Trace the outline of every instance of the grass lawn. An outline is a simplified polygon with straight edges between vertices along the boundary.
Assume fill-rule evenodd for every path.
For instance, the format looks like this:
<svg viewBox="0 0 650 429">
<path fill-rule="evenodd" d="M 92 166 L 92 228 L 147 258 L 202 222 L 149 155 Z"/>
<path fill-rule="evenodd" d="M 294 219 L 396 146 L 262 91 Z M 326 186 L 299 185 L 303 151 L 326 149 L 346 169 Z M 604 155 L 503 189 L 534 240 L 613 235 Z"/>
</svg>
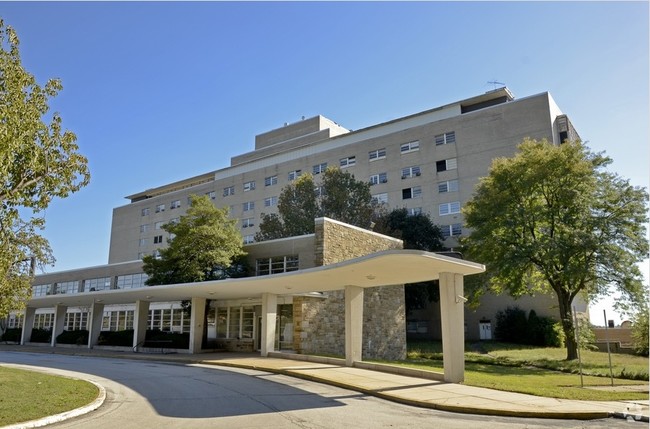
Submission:
<svg viewBox="0 0 650 429">
<path fill-rule="evenodd" d="M 565 361 L 566 351 L 560 348 L 538 348 L 509 344 L 485 342 L 479 345 L 467 344 L 466 351 L 465 384 L 480 387 L 565 399 L 610 401 L 611 400 L 631 400 L 648 399 L 648 393 L 628 392 L 618 392 L 590 389 L 589 386 L 610 386 L 608 353 L 581 351 L 584 389 L 581 385 L 578 361 Z M 648 376 L 648 358 L 621 354 L 612 354 L 612 362 L 615 386 L 638 384 L 647 384 Z M 439 342 L 409 343 L 408 358 L 398 365 L 441 372 L 443 367 L 441 346 Z"/>
<path fill-rule="evenodd" d="M 99 392 L 96 386 L 88 382 L 64 377 L 48 375 L 43 373 L 0 366 L 0 426 L 10 425 L 68 411 L 88 404 L 97 398 Z"/>
</svg>

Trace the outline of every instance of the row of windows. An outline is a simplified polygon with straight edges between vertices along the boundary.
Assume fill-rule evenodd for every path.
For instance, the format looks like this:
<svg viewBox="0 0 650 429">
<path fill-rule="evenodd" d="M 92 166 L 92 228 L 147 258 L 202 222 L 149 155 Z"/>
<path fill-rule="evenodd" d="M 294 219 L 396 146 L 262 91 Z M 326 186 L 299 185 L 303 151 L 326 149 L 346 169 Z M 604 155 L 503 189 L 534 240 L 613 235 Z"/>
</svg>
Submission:
<svg viewBox="0 0 650 429">
<path fill-rule="evenodd" d="M 268 258 L 260 258 L 256 260 L 256 275 L 260 276 L 265 275 L 296 271 L 299 269 L 299 259 L 298 255 L 290 255 L 286 256 L 280 256 Z"/>
<path fill-rule="evenodd" d="M 114 277 L 105 277 L 89 279 L 63 282 L 59 282 L 52 284 L 46 284 L 34 285 L 32 288 L 32 296 L 36 297 L 59 294 L 73 294 L 83 292 L 91 292 L 114 289 L 131 289 L 144 287 L 148 276 L 144 273 L 138 273 L 134 274 L 122 275 Z"/>
</svg>

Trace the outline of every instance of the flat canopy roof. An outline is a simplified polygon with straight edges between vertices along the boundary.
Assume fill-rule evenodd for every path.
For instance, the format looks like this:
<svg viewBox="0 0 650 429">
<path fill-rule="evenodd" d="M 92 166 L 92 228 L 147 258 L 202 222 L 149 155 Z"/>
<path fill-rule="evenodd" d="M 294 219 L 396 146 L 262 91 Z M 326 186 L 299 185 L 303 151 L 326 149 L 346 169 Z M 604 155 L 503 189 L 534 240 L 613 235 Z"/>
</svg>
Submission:
<svg viewBox="0 0 650 429">
<path fill-rule="evenodd" d="M 188 300 L 194 297 L 210 299 L 225 300 L 259 297 L 264 293 L 287 295 L 340 290 L 348 286 L 356 286 L 365 288 L 419 282 L 438 279 L 441 273 L 456 273 L 464 275 L 478 274 L 485 271 L 485 267 L 481 264 L 428 252 L 415 250 L 388 250 L 334 264 L 279 274 L 232 279 L 145 287 L 136 289 L 103 291 L 41 296 L 31 298 L 27 303 L 28 307 L 43 308 L 63 305 L 71 307 L 92 305 L 94 302 L 108 305 L 132 303 L 138 301 L 162 302 Z"/>
</svg>

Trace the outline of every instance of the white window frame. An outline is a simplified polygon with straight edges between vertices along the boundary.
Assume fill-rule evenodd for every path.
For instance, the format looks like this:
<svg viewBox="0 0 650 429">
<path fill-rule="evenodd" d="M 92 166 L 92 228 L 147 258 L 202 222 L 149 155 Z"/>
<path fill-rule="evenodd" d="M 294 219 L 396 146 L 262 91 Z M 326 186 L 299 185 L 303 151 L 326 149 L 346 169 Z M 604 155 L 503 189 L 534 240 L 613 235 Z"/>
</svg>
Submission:
<svg viewBox="0 0 650 429">
<path fill-rule="evenodd" d="M 444 181 L 438 183 L 438 192 L 441 193 L 457 192 L 458 190 L 458 182 L 457 178 L 452 180 Z"/>
<path fill-rule="evenodd" d="M 388 193 L 378 193 L 380 194 L 376 194 L 372 195 L 372 199 L 376 202 L 380 204 L 388 204 Z"/>
<path fill-rule="evenodd" d="M 181 204 L 180 200 L 173 200 L 170 205 L 170 209 L 174 209 L 182 207 L 181 206 Z"/>
<path fill-rule="evenodd" d="M 248 218 L 243 218 L 242 221 L 242 228 L 254 227 L 254 218 L 252 217 Z"/>
<path fill-rule="evenodd" d="M 298 169 L 299 170 L 294 170 L 289 172 L 288 175 L 288 180 L 291 181 L 295 180 L 301 175 L 302 171 Z"/>
<path fill-rule="evenodd" d="M 436 146 L 438 146 L 448 144 L 452 144 L 456 142 L 455 133 L 455 131 L 450 131 L 452 132 L 449 132 L 438 135 L 435 136 L 435 142 Z"/>
<path fill-rule="evenodd" d="M 372 185 L 376 185 L 384 183 L 387 183 L 387 173 L 378 173 L 380 174 L 371 175 L 369 181 L 371 186 Z"/>
<path fill-rule="evenodd" d="M 166 211 L 165 210 L 165 204 L 158 204 L 156 207 L 155 212 L 157 213 Z"/>
<path fill-rule="evenodd" d="M 265 198 L 264 203 L 265 207 L 270 207 L 277 206 L 278 202 L 278 197 L 276 196 L 273 196 Z"/>
<path fill-rule="evenodd" d="M 402 169 L 402 179 L 412 178 L 414 177 L 418 177 L 421 175 L 421 171 L 420 166 L 410 166 L 412 167 L 407 167 Z"/>
<path fill-rule="evenodd" d="M 275 176 L 270 176 L 265 178 L 265 186 L 272 186 L 277 184 L 278 183 L 278 179 L 277 175 L 273 175 Z"/>
<path fill-rule="evenodd" d="M 339 161 L 340 168 L 344 168 L 351 167 L 356 165 L 356 156 L 348 156 L 350 157 L 341 158 Z"/>
<path fill-rule="evenodd" d="M 386 158 L 386 149 L 384 148 L 380 148 L 382 149 L 378 149 L 371 151 L 369 151 L 369 160 L 370 162 Z"/>
<path fill-rule="evenodd" d="M 455 201 L 453 202 L 443 203 L 439 205 L 439 216 L 451 215 L 452 214 L 457 214 L 461 212 L 461 208 L 460 203 L 459 201 Z"/>
<path fill-rule="evenodd" d="M 254 210 L 255 206 L 255 202 L 253 201 L 250 201 L 242 203 L 242 211 L 244 212 Z"/>
<path fill-rule="evenodd" d="M 420 186 L 414 186 L 414 187 L 402 189 L 402 199 L 410 199 L 421 198 L 422 194 L 422 187 Z M 405 198 L 404 193 L 406 191 L 409 190 L 410 192 L 410 196 Z"/>
<path fill-rule="evenodd" d="M 148 216 L 150 213 L 150 209 L 148 206 L 147 208 L 143 208 L 141 212 L 141 216 Z"/>
<path fill-rule="evenodd" d="M 457 158 L 452 158 L 448 159 L 442 160 L 436 162 L 436 172 L 439 173 L 444 171 L 448 171 L 452 170 L 457 169 Z M 442 170 L 438 170 L 438 163 L 442 162 L 443 160 L 445 164 L 445 168 Z"/>
<path fill-rule="evenodd" d="M 255 181 L 244 182 L 243 188 L 244 192 L 255 190 Z"/>
<path fill-rule="evenodd" d="M 420 143 L 419 140 L 414 140 L 416 141 L 413 141 L 401 144 L 400 149 L 400 153 L 403 154 L 419 151 L 419 147 Z"/>
<path fill-rule="evenodd" d="M 328 164 L 326 163 L 321 163 L 313 166 L 312 171 L 314 175 L 317 175 L 321 173 L 324 173 L 327 168 Z"/>
</svg>

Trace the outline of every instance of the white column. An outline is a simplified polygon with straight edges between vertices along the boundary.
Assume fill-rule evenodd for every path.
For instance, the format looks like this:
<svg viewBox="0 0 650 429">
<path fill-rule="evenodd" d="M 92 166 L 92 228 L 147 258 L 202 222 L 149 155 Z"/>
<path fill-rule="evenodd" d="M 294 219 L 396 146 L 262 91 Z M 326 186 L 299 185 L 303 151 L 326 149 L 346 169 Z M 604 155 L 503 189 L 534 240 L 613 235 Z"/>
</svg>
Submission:
<svg viewBox="0 0 650 429">
<path fill-rule="evenodd" d="M 190 353 L 200 353 L 202 349 L 204 329 L 206 298 L 192 298 L 191 303 L 190 332 L 189 349 Z"/>
<path fill-rule="evenodd" d="M 363 321 L 363 312 L 364 290 L 360 287 L 347 285 L 345 288 L 345 352 L 346 366 L 353 366 L 353 362 L 362 360 L 362 343 Z"/>
<path fill-rule="evenodd" d="M 463 275 L 455 273 L 440 273 L 440 300 L 443 356 L 444 378 L 446 382 L 458 383 L 464 381 L 464 320 Z"/>
<path fill-rule="evenodd" d="M 101 330 L 103 317 L 104 304 L 94 302 L 90 310 L 91 312 L 88 323 L 89 323 L 89 329 L 88 348 L 91 349 L 97 344 Z"/>
<path fill-rule="evenodd" d="M 276 332 L 277 302 L 277 295 L 268 293 L 262 293 L 262 311 L 261 356 L 266 357 L 268 353 L 274 351 L 274 347 Z"/>
<path fill-rule="evenodd" d="M 51 346 L 54 347 L 56 346 L 56 337 L 62 333 L 63 333 L 65 326 L 64 327 L 66 312 L 67 314 L 67 306 L 61 305 L 56 305 L 55 308 L 54 320 L 54 324 L 52 330 Z"/>
<path fill-rule="evenodd" d="M 145 340 L 146 333 L 147 327 L 147 322 L 149 314 L 149 309 L 150 305 L 149 301 L 138 300 L 135 304 L 135 308 L 133 324 L 134 333 L 133 340 L 133 351 L 137 351 L 137 347 L 141 347 Z"/>
<path fill-rule="evenodd" d="M 26 307 L 24 316 L 23 320 L 23 324 L 21 337 L 20 344 L 25 345 L 31 338 L 31 333 L 34 325 L 35 315 L 36 308 L 32 307 Z"/>
</svg>

